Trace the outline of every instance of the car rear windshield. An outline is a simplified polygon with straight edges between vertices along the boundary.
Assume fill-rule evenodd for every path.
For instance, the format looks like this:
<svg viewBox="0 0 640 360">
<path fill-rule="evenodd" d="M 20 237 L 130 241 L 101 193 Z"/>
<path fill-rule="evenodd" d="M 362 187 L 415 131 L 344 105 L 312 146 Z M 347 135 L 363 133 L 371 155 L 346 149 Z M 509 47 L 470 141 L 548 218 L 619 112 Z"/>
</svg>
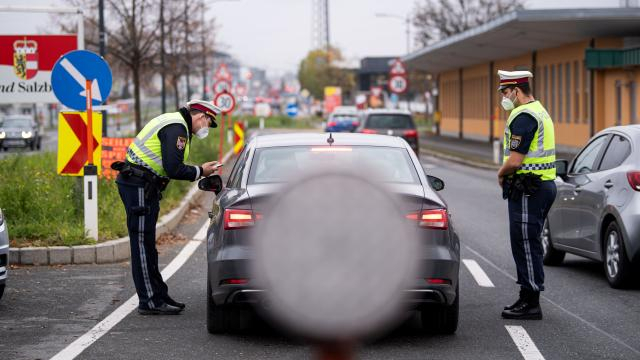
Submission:
<svg viewBox="0 0 640 360">
<path fill-rule="evenodd" d="M 291 146 L 289 147 L 279 147 L 261 148 L 256 150 L 252 162 L 248 183 L 253 184 L 283 183 L 306 172 L 310 172 L 327 167 L 338 171 L 342 169 L 350 172 L 359 167 L 364 167 L 371 170 L 375 182 L 414 184 L 420 184 L 416 170 L 406 149 L 402 148 L 366 146 L 351 146 L 347 147 L 337 146 Z"/>
<path fill-rule="evenodd" d="M 351 122 L 359 120 L 357 119 L 359 118 L 355 115 L 334 115 L 331 120 L 338 122 Z"/>
<path fill-rule="evenodd" d="M 415 127 L 409 115 L 397 114 L 371 114 L 367 119 L 365 127 L 371 129 L 411 129 Z"/>
</svg>

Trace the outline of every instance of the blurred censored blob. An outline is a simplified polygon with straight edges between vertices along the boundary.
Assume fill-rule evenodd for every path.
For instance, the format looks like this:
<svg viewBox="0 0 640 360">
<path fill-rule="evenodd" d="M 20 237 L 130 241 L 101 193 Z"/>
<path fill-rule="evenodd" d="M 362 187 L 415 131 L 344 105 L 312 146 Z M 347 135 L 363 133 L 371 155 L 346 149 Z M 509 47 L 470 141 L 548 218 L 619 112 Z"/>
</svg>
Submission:
<svg viewBox="0 0 640 360">
<path fill-rule="evenodd" d="M 253 277 L 258 285 L 265 289 L 268 316 L 284 327 L 300 336 L 323 340 L 362 338 L 382 331 L 402 315 L 403 294 L 416 277 L 418 248 L 414 233 L 396 206 L 391 192 L 352 173 L 325 173 L 321 175 L 310 176 L 288 185 L 267 211 L 252 243 L 256 250 Z"/>
</svg>

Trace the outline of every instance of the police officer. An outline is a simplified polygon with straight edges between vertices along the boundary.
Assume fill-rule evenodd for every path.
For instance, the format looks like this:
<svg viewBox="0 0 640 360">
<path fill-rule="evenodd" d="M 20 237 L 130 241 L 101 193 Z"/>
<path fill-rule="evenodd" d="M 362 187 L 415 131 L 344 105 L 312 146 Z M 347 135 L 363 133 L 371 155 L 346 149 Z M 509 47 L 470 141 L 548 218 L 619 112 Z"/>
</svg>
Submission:
<svg viewBox="0 0 640 360">
<path fill-rule="evenodd" d="M 139 299 L 138 312 L 143 315 L 164 314 L 177 314 L 185 308 L 185 304 L 173 300 L 168 293 L 168 288 L 159 271 L 156 244 L 156 224 L 158 217 L 161 192 L 171 179 L 194 181 L 212 174 L 217 168 L 217 162 L 207 162 L 199 166 L 184 165 L 189 156 L 191 141 L 193 134 L 200 139 L 207 137 L 210 127 L 217 127 L 215 120 L 220 110 L 211 103 L 199 100 L 193 100 L 176 112 L 163 114 L 153 119 L 141 130 L 127 150 L 126 162 L 121 162 L 113 168 L 120 171 L 116 180 L 121 198 L 125 206 L 131 250 L 131 263 L 133 279 Z"/>
<path fill-rule="evenodd" d="M 544 290 L 543 252 L 540 237 L 545 219 L 556 195 L 556 185 L 554 124 L 547 111 L 532 95 L 529 79 L 534 76 L 528 71 L 498 71 L 500 82 L 499 90 L 502 95 L 501 105 L 506 111 L 510 111 L 505 130 L 503 164 L 498 173 L 498 180 L 508 201 L 511 247 L 517 270 L 517 282 L 520 286 L 520 297 L 513 305 L 505 307 L 501 317 L 511 319 L 543 319 L 539 301 L 540 292 Z"/>
</svg>

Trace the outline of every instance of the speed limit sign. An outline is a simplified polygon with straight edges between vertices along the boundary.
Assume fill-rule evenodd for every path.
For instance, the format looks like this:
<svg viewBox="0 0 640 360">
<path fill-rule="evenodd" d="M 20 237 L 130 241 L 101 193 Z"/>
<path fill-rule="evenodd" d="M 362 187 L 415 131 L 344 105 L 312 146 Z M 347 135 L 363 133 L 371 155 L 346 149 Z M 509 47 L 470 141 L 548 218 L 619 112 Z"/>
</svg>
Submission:
<svg viewBox="0 0 640 360">
<path fill-rule="evenodd" d="M 398 94 L 403 93 L 407 90 L 408 86 L 408 81 L 405 76 L 399 75 L 395 75 L 390 78 L 389 83 L 389 90 L 394 93 Z"/>
<path fill-rule="evenodd" d="M 236 102 L 234 97 L 230 92 L 223 91 L 215 96 L 214 103 L 224 114 L 228 114 L 232 113 L 236 106 Z"/>
</svg>

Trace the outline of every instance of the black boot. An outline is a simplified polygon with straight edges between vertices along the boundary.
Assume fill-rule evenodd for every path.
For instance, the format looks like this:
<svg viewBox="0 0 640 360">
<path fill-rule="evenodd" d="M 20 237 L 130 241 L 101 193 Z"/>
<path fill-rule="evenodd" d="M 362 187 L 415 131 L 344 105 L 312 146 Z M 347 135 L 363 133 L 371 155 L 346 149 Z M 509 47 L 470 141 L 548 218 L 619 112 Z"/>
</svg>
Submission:
<svg viewBox="0 0 640 360">
<path fill-rule="evenodd" d="M 168 295 L 166 295 L 166 297 L 164 299 L 165 303 L 172 306 L 180 308 L 181 310 L 185 309 L 186 305 L 183 303 L 176 301 L 173 299 Z"/>
<path fill-rule="evenodd" d="M 180 313 L 183 309 L 164 303 L 158 307 L 152 309 L 148 308 L 144 308 L 138 307 L 138 313 L 142 315 L 176 315 Z"/>
<path fill-rule="evenodd" d="M 522 288 L 521 288 L 519 293 L 519 297 L 516 302 L 511 305 L 507 306 L 504 307 L 504 310 L 511 310 L 520 305 L 523 301 L 526 296 L 526 289 Z"/>
<path fill-rule="evenodd" d="M 502 313 L 502 317 L 506 319 L 527 320 L 542 320 L 542 313 L 539 302 L 539 297 L 540 293 L 528 290 L 527 289 L 525 296 L 523 300 L 520 304 L 513 308 L 509 310 L 504 310 Z"/>
</svg>

